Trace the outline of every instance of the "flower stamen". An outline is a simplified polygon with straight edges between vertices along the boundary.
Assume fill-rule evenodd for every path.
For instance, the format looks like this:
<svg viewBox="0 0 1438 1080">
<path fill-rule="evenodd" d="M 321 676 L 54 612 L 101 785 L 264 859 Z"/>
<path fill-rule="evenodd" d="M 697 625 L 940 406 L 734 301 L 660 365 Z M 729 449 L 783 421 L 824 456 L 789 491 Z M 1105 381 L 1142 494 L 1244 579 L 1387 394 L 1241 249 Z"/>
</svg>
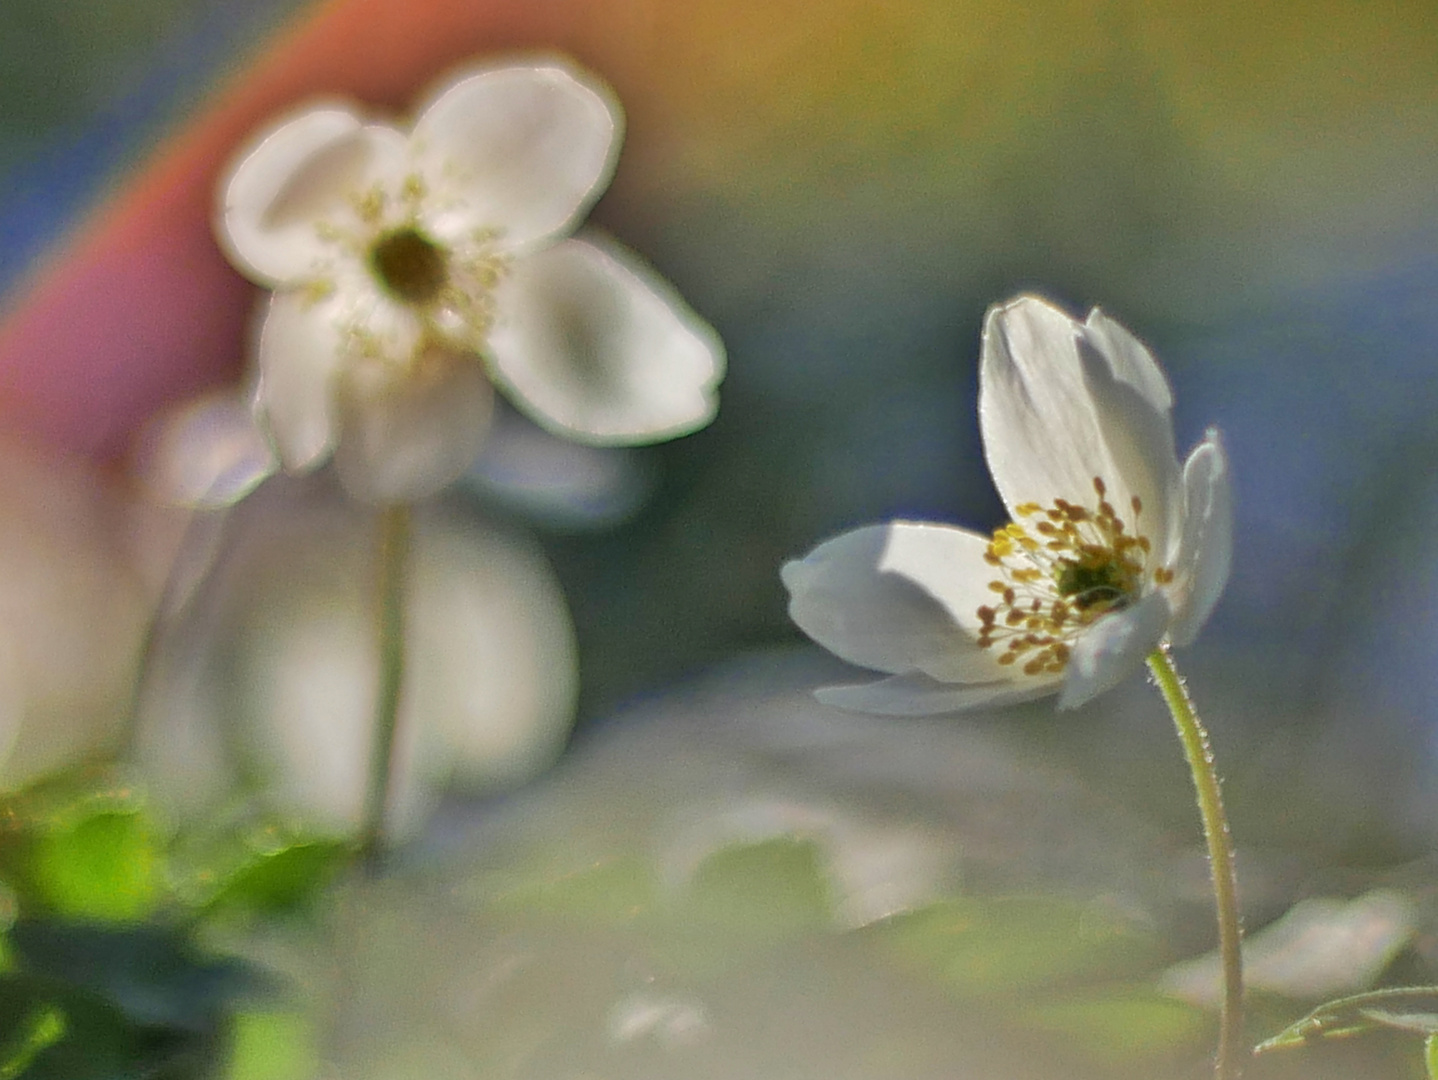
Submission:
<svg viewBox="0 0 1438 1080">
<path fill-rule="evenodd" d="M 1126 523 L 1107 499 L 1107 485 L 1100 477 L 1092 478 L 1098 505 L 1091 509 L 1057 497 L 1049 508 L 1027 502 L 1014 508 L 1016 519 L 995 531 L 983 558 L 1000 573 L 987 587 L 1001 602 L 976 609 L 980 625 L 978 643 L 982 649 L 1002 646 L 996 661 L 1002 665 L 1019 665 L 1026 675 L 1062 673 L 1070 657 L 1072 643 L 1082 630 L 1104 615 L 1128 607 L 1141 596 L 1152 542 L 1139 532 L 1143 505 L 1136 495 L 1130 500 L 1131 520 Z M 1171 582 L 1173 571 L 1160 566 L 1151 573 L 1156 584 Z"/>
</svg>

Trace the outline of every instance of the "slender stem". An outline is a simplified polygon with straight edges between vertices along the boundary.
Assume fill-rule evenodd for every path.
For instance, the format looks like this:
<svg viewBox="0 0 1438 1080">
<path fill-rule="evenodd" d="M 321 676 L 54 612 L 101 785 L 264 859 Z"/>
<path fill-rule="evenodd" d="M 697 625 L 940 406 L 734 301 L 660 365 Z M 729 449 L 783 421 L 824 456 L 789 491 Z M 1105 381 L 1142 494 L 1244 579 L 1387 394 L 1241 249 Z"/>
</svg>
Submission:
<svg viewBox="0 0 1438 1080">
<path fill-rule="evenodd" d="M 1237 899 L 1237 883 L 1232 844 L 1210 742 L 1165 642 L 1147 658 L 1148 667 L 1171 713 L 1191 771 L 1208 850 L 1218 926 L 1223 988 L 1219 1041 L 1216 1059 L 1217 1080 L 1235 1080 L 1241 1073 L 1243 1053 L 1243 985 L 1240 922 Z"/>
<path fill-rule="evenodd" d="M 405 672 L 405 635 L 404 600 L 411 539 L 411 512 L 408 504 L 393 504 L 382 509 L 379 518 L 380 540 L 377 563 L 377 632 L 379 655 L 379 679 L 370 767 L 361 835 L 361 853 L 371 868 L 377 865 L 383 852 L 385 825 L 390 812 L 396 770 L 395 753 L 398 730 L 399 712 Z"/>
</svg>

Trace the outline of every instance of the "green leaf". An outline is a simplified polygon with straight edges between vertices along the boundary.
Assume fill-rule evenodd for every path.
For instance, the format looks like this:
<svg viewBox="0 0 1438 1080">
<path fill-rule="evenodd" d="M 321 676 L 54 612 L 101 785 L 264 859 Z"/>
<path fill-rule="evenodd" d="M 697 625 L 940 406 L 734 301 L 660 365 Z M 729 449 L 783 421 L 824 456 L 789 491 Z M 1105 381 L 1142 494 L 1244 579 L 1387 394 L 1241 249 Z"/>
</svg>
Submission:
<svg viewBox="0 0 1438 1080">
<path fill-rule="evenodd" d="M 149 915 L 160 901 L 163 883 L 160 844 L 153 824 L 135 790 L 108 773 L 89 771 L 51 777 L 23 791 L 0 798 L 0 878 L 10 886 L 22 914 L 44 914 L 111 922 L 135 921 Z"/>
<path fill-rule="evenodd" d="M 1110 1066 L 1129 1064 L 1184 1050 L 1206 1037 L 1212 1027 L 1211 1017 L 1202 1010 L 1143 986 L 1083 992 L 1081 996 L 1031 1007 L 1023 1012 L 1024 1026 L 1061 1036 L 1088 1057 Z"/>
<path fill-rule="evenodd" d="M 1424 1059 L 1427 1073 L 1429 1080 L 1438 1080 L 1438 1034 L 1427 1036 L 1425 1041 L 1424 1052 Z"/>
<path fill-rule="evenodd" d="M 1256 1053 L 1300 1046 L 1319 1039 L 1345 1037 L 1379 1029 L 1390 1029 L 1432 1036 L 1438 1033 L 1438 986 L 1421 986 L 1383 989 L 1346 997 L 1322 1005 L 1255 1048 Z"/>
<path fill-rule="evenodd" d="M 1158 955 L 1154 938 L 1119 918 L 1090 906 L 1054 897 L 1013 897 L 1009 898 L 956 898 L 897 916 L 872 928 L 879 941 L 906 965 L 934 972 L 941 981 L 964 996 L 977 997 L 1034 990 L 1046 990 L 1068 983 L 1129 977 L 1143 971 Z"/>
<path fill-rule="evenodd" d="M 209 959 L 198 954 L 189 939 L 175 929 L 148 925 L 123 928 L 43 921 L 19 921 L 9 932 L 17 962 L 26 975 L 51 985 L 71 988 L 109 1004 L 135 1025 L 200 1031 L 210 1028 L 230 1003 L 265 992 L 270 986 L 257 972 L 235 959 Z"/>
<path fill-rule="evenodd" d="M 224 1080 L 307 1080 L 319 1074 L 321 1066 L 313 1025 L 307 1017 L 291 1013 L 242 1013 L 233 1020 L 231 1053 Z"/>
<path fill-rule="evenodd" d="M 202 904 L 201 913 L 207 917 L 225 912 L 246 911 L 267 915 L 290 913 L 307 907 L 348 862 L 354 852 L 351 844 L 339 841 L 303 841 L 272 850 L 252 852 L 249 860 L 238 867 Z"/>
<path fill-rule="evenodd" d="M 0 990 L 0 1015 L 5 1016 L 0 1022 L 0 1080 L 14 1080 L 24 1074 L 38 1054 L 61 1039 L 65 1033 L 66 1025 L 63 1013 L 53 1004 L 42 1002 L 31 1005 L 23 1000 L 10 1000 L 20 996 L 4 992 L 10 987 Z"/>
<path fill-rule="evenodd" d="M 498 880 L 492 877 L 478 883 L 481 891 L 492 896 L 491 904 L 498 912 L 556 918 L 574 922 L 607 925 L 627 923 L 654 910 L 658 891 L 656 875 L 648 863 L 637 857 L 620 857 L 599 861 L 580 870 L 570 872 L 532 871 Z"/>
<path fill-rule="evenodd" d="M 829 895 L 818 847 L 812 840 L 784 837 L 755 843 L 726 847 L 707 857 L 695 870 L 687 891 L 686 913 L 702 922 L 740 932 L 755 931 L 767 936 L 826 926 L 830 921 Z"/>
<path fill-rule="evenodd" d="M 210 1075 L 223 1045 L 222 1026 L 214 1022 L 195 1029 L 139 1025 L 115 1005 L 80 988 L 28 975 L 0 978 L 0 1016 L 20 1015 L 26 1022 L 40 1012 L 39 1027 L 25 1030 L 30 1045 L 8 1060 L 23 1070 L 15 1073 L 16 1080 L 194 1080 Z M 8 1041 L 7 1048 L 20 1044 Z"/>
<path fill-rule="evenodd" d="M 34 842 L 30 868 L 31 885 L 43 906 L 58 915 L 107 921 L 134 921 L 150 913 L 158 902 L 160 883 L 158 852 L 151 827 L 144 815 L 138 810 L 107 810 L 78 820 L 72 827 L 51 829 Z"/>
</svg>

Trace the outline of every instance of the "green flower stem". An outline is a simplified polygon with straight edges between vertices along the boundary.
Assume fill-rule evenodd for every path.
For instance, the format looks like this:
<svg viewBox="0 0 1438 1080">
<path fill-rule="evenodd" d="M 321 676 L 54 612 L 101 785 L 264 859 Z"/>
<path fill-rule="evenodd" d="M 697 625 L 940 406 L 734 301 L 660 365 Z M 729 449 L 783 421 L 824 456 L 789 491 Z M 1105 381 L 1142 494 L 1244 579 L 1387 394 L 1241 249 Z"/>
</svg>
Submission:
<svg viewBox="0 0 1438 1080">
<path fill-rule="evenodd" d="M 1243 986 L 1240 921 L 1237 900 L 1237 885 L 1233 848 L 1208 734 L 1203 727 L 1172 658 L 1170 647 L 1166 642 L 1147 657 L 1147 665 L 1171 713 L 1191 771 L 1208 850 L 1219 934 L 1219 947 L 1223 979 L 1223 993 L 1216 1067 L 1217 1080 L 1237 1080 L 1244 1054 Z"/>
<path fill-rule="evenodd" d="M 361 854 L 370 867 L 376 867 L 383 852 L 385 827 L 391 807 L 399 713 L 405 673 L 405 635 L 404 602 L 412 534 L 411 508 L 405 503 L 383 507 L 379 517 L 380 540 L 377 563 L 377 633 L 379 653 L 379 680 L 370 768 L 361 835 Z"/>
</svg>

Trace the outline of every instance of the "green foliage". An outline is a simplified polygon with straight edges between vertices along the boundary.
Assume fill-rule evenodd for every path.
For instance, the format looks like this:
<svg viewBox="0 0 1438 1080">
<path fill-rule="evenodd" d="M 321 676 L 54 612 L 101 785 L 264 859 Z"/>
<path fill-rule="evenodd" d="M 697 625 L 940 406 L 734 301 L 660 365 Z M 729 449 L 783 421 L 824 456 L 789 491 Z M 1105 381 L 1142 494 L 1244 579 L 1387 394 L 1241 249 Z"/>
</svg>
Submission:
<svg viewBox="0 0 1438 1080">
<path fill-rule="evenodd" d="M 85 784 L 80 777 L 47 783 L 4 799 L 0 812 L 5 825 L 0 834 L 0 880 L 10 886 L 24 912 L 109 922 L 139 920 L 154 912 L 162 893 L 160 852 L 154 826 L 132 789 L 114 784 Z"/>
<path fill-rule="evenodd" d="M 652 867 L 645 860 L 632 856 L 601 861 L 577 871 L 555 875 L 540 873 L 523 875 L 520 880 L 502 887 L 493 905 L 500 911 L 567 919 L 583 923 L 622 924 L 653 912 L 658 899 L 658 883 Z"/>
<path fill-rule="evenodd" d="M 232 1046 L 224 1080 L 310 1080 L 319 1073 L 320 1063 L 313 1029 L 307 1017 L 292 1013 L 268 1012 L 242 1012 L 233 1019 Z"/>
<path fill-rule="evenodd" d="M 1438 986 L 1420 986 L 1383 989 L 1346 997 L 1323 1004 L 1256 1047 L 1256 1053 L 1301 1047 L 1322 1039 L 1347 1037 L 1384 1029 L 1423 1035 L 1430 1043 L 1438 1033 Z"/>
<path fill-rule="evenodd" d="M 350 845 L 263 828 L 181 840 L 165 832 L 135 789 L 101 773 L 64 776 L 0 798 L 0 965 L 0 1080 L 206 1080 L 223 1075 L 229 1080 L 295 1080 L 312 1072 L 313 1051 L 294 1017 L 244 1010 L 278 991 L 278 983 L 237 959 L 211 956 L 197 942 L 210 923 L 301 914 L 353 855 Z"/>
<path fill-rule="evenodd" d="M 1035 1039 L 1084 1068 L 1156 1067 L 1196 1054 L 1212 1032 L 1213 1015 L 1153 990 L 1147 983 L 1167 957 L 1157 939 L 1111 909 L 1052 896 L 953 897 L 852 930 L 835 918 L 840 897 L 821 845 L 808 838 L 785 836 L 721 847 L 685 873 L 666 879 L 650 859 L 635 852 L 570 868 L 531 860 L 472 879 L 466 891 L 481 898 L 474 919 L 500 921 L 508 930 L 567 941 L 576 956 L 586 949 L 634 948 L 660 980 L 690 987 L 701 1000 L 711 984 L 718 1000 L 751 970 L 762 980 L 775 964 L 794 963 L 806 970 L 832 961 L 835 971 L 860 969 L 912 991 L 917 1003 L 949 997 L 967 1019 Z M 819 986 L 813 992 L 843 998 L 844 988 Z"/>
<path fill-rule="evenodd" d="M 30 865 L 32 896 L 59 915 L 114 921 L 139 920 L 153 911 L 160 894 L 159 859 L 149 822 L 138 810 L 105 811 L 76 821 L 70 828 L 48 830 L 35 844 Z"/>
<path fill-rule="evenodd" d="M 1102 988 L 1033 1006 L 1022 1013 L 1026 1027 L 1063 1037 L 1089 1058 L 1114 1065 L 1161 1056 L 1202 1041 L 1211 1030 L 1211 1018 L 1203 1010 L 1164 995 L 1149 987 Z"/>
<path fill-rule="evenodd" d="M 753 844 L 730 846 L 712 854 L 697 867 L 688 888 L 689 915 L 701 924 L 711 926 L 718 924 L 737 932 L 760 932 L 764 937 L 785 936 L 802 930 L 822 928 L 831 918 L 828 892 L 816 843 L 808 840 L 784 837 Z"/>
<path fill-rule="evenodd" d="M 21 973 L 11 977 L 67 986 L 97 999 L 113 1003 L 125 1016 L 142 1026 L 197 1030 L 209 1026 L 228 1001 L 258 993 L 266 985 L 259 975 L 235 960 L 204 958 L 184 929 L 146 924 L 113 928 L 93 924 L 47 921 L 18 921 L 8 933 Z"/>
<path fill-rule="evenodd" d="M 307 909 L 321 891 L 353 857 L 353 847 L 345 842 L 326 840 L 300 840 L 268 850 L 251 848 L 248 855 L 201 905 L 199 910 L 206 917 L 239 913 L 271 916 L 296 913 Z"/>
<path fill-rule="evenodd" d="M 1143 983 L 1163 956 L 1157 939 L 1111 912 L 1053 896 L 955 897 L 887 920 L 869 930 L 880 950 L 900 966 L 933 979 L 958 998 L 990 1011 L 998 1024 L 1059 1039 L 1069 1055 L 1108 1067 L 1165 1059 L 1187 1052 L 1210 1032 L 1213 1019 L 1202 1010 L 1163 995 Z"/>
<path fill-rule="evenodd" d="M 0 991 L 10 999 L 9 1013 L 25 1018 L 26 1030 L 8 1034 L 19 1050 L 10 1060 L 23 1066 L 13 1075 L 29 1080 L 129 1076 L 180 1078 L 210 1076 L 223 1053 L 227 1020 L 232 1003 L 266 990 L 265 980 L 239 961 L 205 958 L 181 930 L 149 925 L 112 926 L 46 921 L 19 921 L 8 932 L 18 969 L 0 978 Z M 39 1046 L 37 1022 L 49 1038 Z"/>
<path fill-rule="evenodd" d="M 891 919 L 875 929 L 881 945 L 907 965 L 928 969 L 961 996 L 985 997 L 1135 975 L 1151 967 L 1157 955 L 1157 941 L 1127 923 L 1071 901 L 1053 897 L 1016 897 L 1008 898 L 954 898 Z"/>
<path fill-rule="evenodd" d="M 59 1041 L 65 1033 L 66 1025 L 64 1014 L 54 1005 L 33 1006 L 19 994 L 7 994 L 8 987 L 0 983 L 0 1011 L 10 1019 L 0 1021 L 0 1080 L 14 1080 L 24 1074 L 40 1053 Z"/>
</svg>

